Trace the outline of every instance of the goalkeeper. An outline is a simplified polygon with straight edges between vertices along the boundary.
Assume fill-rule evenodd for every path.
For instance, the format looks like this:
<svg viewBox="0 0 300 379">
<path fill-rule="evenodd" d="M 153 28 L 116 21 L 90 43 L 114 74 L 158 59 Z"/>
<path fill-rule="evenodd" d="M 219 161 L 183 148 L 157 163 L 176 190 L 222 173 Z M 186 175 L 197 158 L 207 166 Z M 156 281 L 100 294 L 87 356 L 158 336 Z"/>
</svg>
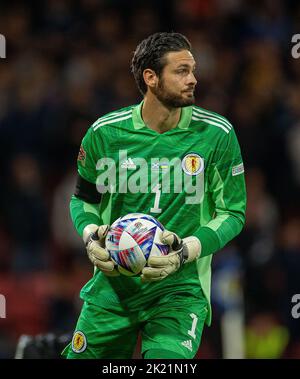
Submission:
<svg viewBox="0 0 300 379">
<path fill-rule="evenodd" d="M 197 83 L 194 73 L 196 65 L 188 39 L 179 33 L 157 33 L 140 42 L 135 51 L 131 66 L 138 87 L 143 96 L 142 102 L 100 117 L 88 130 L 82 142 L 78 157 L 78 181 L 70 206 L 73 223 L 85 244 L 88 256 L 94 266 L 94 275 L 82 289 L 80 295 L 84 302 L 71 342 L 63 353 L 68 358 L 132 358 L 139 332 L 142 339 L 142 356 L 147 359 L 160 358 L 174 359 L 193 358 L 198 350 L 204 325 L 211 323 L 210 288 L 212 255 L 240 233 L 244 225 L 246 198 L 243 163 L 238 142 L 233 127 L 227 119 L 220 115 L 195 105 L 194 91 Z M 166 228 L 162 238 L 170 247 L 169 255 L 161 257 L 151 257 L 139 277 L 128 277 L 119 274 L 104 247 L 104 240 L 110 225 L 119 217 L 134 212 L 149 214 L 157 218 Z M 171 163 L 180 160 L 180 166 Z M 179 191 L 178 183 L 182 185 Z"/>
</svg>

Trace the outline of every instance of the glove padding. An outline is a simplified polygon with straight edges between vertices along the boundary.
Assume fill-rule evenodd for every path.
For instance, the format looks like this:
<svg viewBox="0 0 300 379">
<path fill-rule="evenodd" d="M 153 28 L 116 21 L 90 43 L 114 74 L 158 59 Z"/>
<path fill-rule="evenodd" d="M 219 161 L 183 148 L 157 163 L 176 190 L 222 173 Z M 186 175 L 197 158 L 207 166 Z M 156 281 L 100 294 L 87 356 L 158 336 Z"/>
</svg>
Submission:
<svg viewBox="0 0 300 379">
<path fill-rule="evenodd" d="M 120 275 L 115 266 L 114 262 L 111 260 L 110 255 L 105 248 L 105 238 L 108 232 L 110 225 L 103 225 L 99 226 L 92 224 L 87 226 L 84 230 L 83 234 L 83 238 L 85 243 L 88 256 L 93 265 L 100 269 L 102 272 L 108 276 L 115 276 Z"/>
<path fill-rule="evenodd" d="M 193 236 L 182 239 L 175 234 L 167 230 L 165 230 L 162 235 L 162 241 L 170 246 L 169 254 L 164 256 L 150 256 L 148 260 L 148 266 L 142 270 L 141 279 L 144 282 L 148 282 L 159 281 L 176 272 L 180 268 L 183 263 L 190 262 L 199 257 L 201 252 L 201 244 L 197 237 L 193 237 Z"/>
</svg>

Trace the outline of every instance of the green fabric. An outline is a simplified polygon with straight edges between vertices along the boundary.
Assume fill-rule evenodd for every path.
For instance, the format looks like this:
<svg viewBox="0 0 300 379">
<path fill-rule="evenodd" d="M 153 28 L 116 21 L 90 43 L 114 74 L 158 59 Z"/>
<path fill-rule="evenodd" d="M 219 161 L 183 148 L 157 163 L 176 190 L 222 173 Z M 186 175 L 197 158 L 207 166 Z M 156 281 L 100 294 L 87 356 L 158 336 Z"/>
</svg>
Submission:
<svg viewBox="0 0 300 379">
<path fill-rule="evenodd" d="M 154 349 L 146 351 L 143 357 L 145 359 L 184 359 L 185 357 L 180 354 L 166 350 L 162 349 Z"/>
<path fill-rule="evenodd" d="M 232 168 L 238 166 L 241 162 L 241 156 L 238 141 L 232 129 L 227 139 L 220 141 L 214 155 L 214 160 L 211 164 L 208 173 L 208 179 L 210 183 L 212 198 L 215 208 L 215 216 L 209 222 L 205 224 L 205 232 L 202 225 L 194 234 L 203 242 L 203 248 L 202 257 L 212 253 L 223 247 L 241 231 L 245 220 L 246 193 L 244 175 L 232 175 Z M 211 229 L 212 233 L 209 235 L 207 229 Z"/>
<path fill-rule="evenodd" d="M 86 203 L 73 195 L 71 199 L 70 206 L 70 210 L 71 218 L 76 229 L 81 237 L 83 233 L 84 228 L 89 224 L 94 224 L 99 225 L 102 223 L 101 220 L 98 207 L 94 205 Z"/>
<path fill-rule="evenodd" d="M 133 108 L 132 113 L 132 118 L 134 130 L 135 129 L 147 128 L 147 126 L 144 122 L 142 118 L 141 113 L 143 105 L 143 100 L 139 105 Z M 186 107 L 181 109 L 181 114 L 179 122 L 177 126 L 177 128 L 183 129 L 187 129 L 189 126 L 191 121 L 193 108 L 191 107 Z"/>
<path fill-rule="evenodd" d="M 85 302 L 76 326 L 71 343 L 64 350 L 62 355 L 69 359 L 131 359 L 135 348 L 139 331 L 141 331 L 142 340 L 141 351 L 144 356 L 156 358 L 165 358 L 172 359 L 178 356 L 182 358 L 191 359 L 196 355 L 200 342 L 205 321 L 208 311 L 207 301 L 203 296 L 189 298 L 184 294 L 173 294 L 173 296 L 156 296 L 154 307 L 151 302 L 140 310 L 130 311 L 120 305 L 114 309 L 106 309 L 91 303 Z M 79 331 L 81 343 L 76 342 Z M 170 312 L 170 301 L 172 305 L 172 312 Z M 156 355 L 161 351 L 163 355 Z"/>
<path fill-rule="evenodd" d="M 209 255 L 214 252 L 220 249 L 220 242 L 215 232 L 210 229 L 211 228 L 204 227 L 200 227 L 193 235 L 198 237 L 201 242 L 202 246 L 201 257 L 203 257 Z"/>
<path fill-rule="evenodd" d="M 193 235 L 200 239 L 202 246 L 202 255 L 197 261 L 186 264 L 175 274 L 158 283 L 142 284 L 139 277 L 128 278 L 123 276 L 115 278 L 106 278 L 98 269 L 94 276 L 84 287 L 81 292 L 81 297 L 92 303 L 118 307 L 121 301 L 131 309 L 135 309 L 151 300 L 153 293 L 184 291 L 189 294 L 202 288 L 206 298 L 210 303 L 211 261 L 212 254 L 221 248 L 239 233 L 244 223 L 246 202 L 245 182 L 239 145 L 233 127 L 224 117 L 195 106 L 183 108 L 179 123 L 176 127 L 161 134 L 147 127 L 144 123 L 140 112 L 142 107 L 142 103 L 137 106 L 131 106 L 109 114 L 98 119 L 88 131 L 82 142 L 84 159 L 78 159 L 78 172 L 86 180 L 96 185 L 102 192 L 102 199 L 99 205 L 99 223 L 110 224 L 118 218 L 132 212 L 146 213 L 156 217 L 167 229 L 176 233 L 182 238 Z M 79 207 L 80 200 L 71 200 L 72 218 L 80 235 L 85 225 L 97 222 L 95 212 L 87 211 L 85 206 Z M 155 188 L 155 184 L 160 184 L 160 194 Z M 209 325 L 211 318 L 210 311 L 206 320 Z M 141 167 L 142 157 L 146 163 L 146 167 Z M 126 163 L 127 169 L 121 168 Z"/>
</svg>

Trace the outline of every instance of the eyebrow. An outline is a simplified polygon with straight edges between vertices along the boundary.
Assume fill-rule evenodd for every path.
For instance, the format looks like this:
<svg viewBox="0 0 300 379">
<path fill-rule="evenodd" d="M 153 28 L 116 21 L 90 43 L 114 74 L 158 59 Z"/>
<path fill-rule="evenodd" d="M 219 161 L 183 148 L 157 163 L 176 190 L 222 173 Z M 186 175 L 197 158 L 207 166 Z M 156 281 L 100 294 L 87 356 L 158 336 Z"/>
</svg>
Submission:
<svg viewBox="0 0 300 379">
<path fill-rule="evenodd" d="M 181 64 L 176 68 L 182 68 L 180 67 L 185 68 L 190 68 L 190 65 L 186 64 Z M 196 64 L 195 64 L 191 67 L 195 68 L 196 66 Z"/>
</svg>

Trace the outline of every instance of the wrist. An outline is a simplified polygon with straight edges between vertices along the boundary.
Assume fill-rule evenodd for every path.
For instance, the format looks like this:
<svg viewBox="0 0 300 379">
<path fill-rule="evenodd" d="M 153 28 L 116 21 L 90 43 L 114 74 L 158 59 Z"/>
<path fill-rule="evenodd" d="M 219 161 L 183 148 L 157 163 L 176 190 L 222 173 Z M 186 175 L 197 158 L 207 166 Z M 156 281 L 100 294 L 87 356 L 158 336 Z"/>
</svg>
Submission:
<svg viewBox="0 0 300 379">
<path fill-rule="evenodd" d="M 193 261 L 199 258 L 200 257 L 202 248 L 200 240 L 196 237 L 195 236 L 192 236 L 185 238 L 182 240 L 183 244 L 183 255 L 184 263 L 188 263 Z"/>
<path fill-rule="evenodd" d="M 82 237 L 85 244 L 86 245 L 91 235 L 96 232 L 96 231 L 99 227 L 98 225 L 94 224 L 88 224 L 83 230 L 83 235 Z"/>
</svg>

